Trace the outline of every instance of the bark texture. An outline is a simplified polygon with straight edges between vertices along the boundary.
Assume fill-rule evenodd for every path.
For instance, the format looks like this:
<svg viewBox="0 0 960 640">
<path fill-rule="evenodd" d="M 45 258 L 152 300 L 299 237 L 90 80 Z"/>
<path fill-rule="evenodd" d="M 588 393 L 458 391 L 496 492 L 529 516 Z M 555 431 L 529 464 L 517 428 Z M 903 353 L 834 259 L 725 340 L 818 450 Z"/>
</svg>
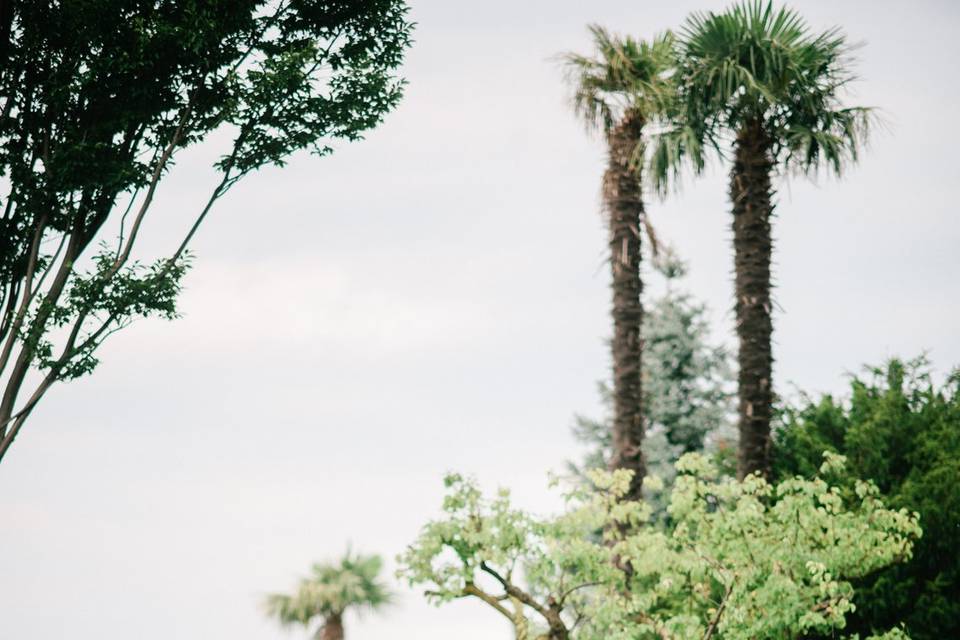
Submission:
<svg viewBox="0 0 960 640">
<path fill-rule="evenodd" d="M 772 253 L 771 220 L 773 209 L 770 175 L 773 165 L 770 154 L 770 141 L 759 122 L 746 124 L 737 137 L 730 191 L 732 203 L 735 258 L 736 326 L 739 344 L 739 426 L 738 477 L 742 478 L 755 471 L 769 476 L 770 422 L 773 396 L 772 379 L 771 257 Z"/>
<path fill-rule="evenodd" d="M 644 432 L 641 361 L 643 343 L 640 329 L 643 320 L 641 267 L 641 230 L 644 212 L 642 195 L 640 163 L 633 163 L 634 153 L 641 138 L 644 121 L 638 114 L 628 112 L 620 123 L 608 133 L 608 161 L 603 190 L 604 204 L 609 221 L 609 242 L 612 277 L 612 312 L 614 328 L 612 343 L 614 414 L 613 419 L 611 469 L 632 469 L 634 476 L 628 499 L 640 499 L 645 467 L 642 452 Z"/>
<path fill-rule="evenodd" d="M 321 627 L 319 635 L 319 640 L 344 640 L 344 630 L 341 614 L 330 614 L 325 620 L 323 627 Z"/>
</svg>

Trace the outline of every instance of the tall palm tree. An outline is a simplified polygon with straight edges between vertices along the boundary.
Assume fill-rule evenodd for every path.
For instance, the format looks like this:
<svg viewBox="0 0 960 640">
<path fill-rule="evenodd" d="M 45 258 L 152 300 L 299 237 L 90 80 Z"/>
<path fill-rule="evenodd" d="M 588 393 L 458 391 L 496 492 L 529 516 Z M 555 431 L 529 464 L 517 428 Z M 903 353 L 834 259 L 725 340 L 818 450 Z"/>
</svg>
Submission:
<svg viewBox="0 0 960 640">
<path fill-rule="evenodd" d="M 673 96 L 670 72 L 673 62 L 673 38 L 668 32 L 649 42 L 615 36 L 599 26 L 590 26 L 595 48 L 593 57 L 569 53 L 563 58 L 574 90 L 573 108 L 590 130 L 603 132 L 608 146 L 607 162 L 602 191 L 604 209 L 608 219 L 613 301 L 612 306 L 614 333 L 612 341 L 614 406 L 611 467 L 635 471 L 628 498 L 639 499 L 645 470 L 642 451 L 644 431 L 641 359 L 643 344 L 641 326 L 643 318 L 641 264 L 641 228 L 653 237 L 643 206 L 642 171 L 645 154 L 645 129 L 657 120 Z"/>
<path fill-rule="evenodd" d="M 302 579 L 293 594 L 270 594 L 265 601 L 265 608 L 268 615 L 277 618 L 283 626 L 300 625 L 308 628 L 318 617 L 322 622 L 314 636 L 318 640 L 344 640 L 343 614 L 348 609 L 378 609 L 391 601 L 392 595 L 387 587 L 378 577 L 383 563 L 379 556 L 354 555 L 349 552 L 336 563 L 314 564 L 310 577 Z"/>
<path fill-rule="evenodd" d="M 844 107 L 841 93 L 853 77 L 850 70 L 849 47 L 843 33 L 836 28 L 815 34 L 797 13 L 784 7 L 776 11 L 770 1 L 746 0 L 722 13 L 704 12 L 691 14 L 678 36 L 678 48 L 676 136 L 666 135 L 653 156 L 657 163 L 654 176 L 662 176 L 685 155 L 694 158 L 696 167 L 702 167 L 702 148 L 722 152 L 722 143 L 732 141 L 733 151 L 729 192 L 732 203 L 735 263 L 736 327 L 739 343 L 739 433 L 738 476 L 769 471 L 770 420 L 773 397 L 772 381 L 771 222 L 774 210 L 772 176 L 789 171 L 810 175 L 823 170 L 840 175 L 849 162 L 855 162 L 868 130 L 871 110 L 861 107 Z"/>
</svg>

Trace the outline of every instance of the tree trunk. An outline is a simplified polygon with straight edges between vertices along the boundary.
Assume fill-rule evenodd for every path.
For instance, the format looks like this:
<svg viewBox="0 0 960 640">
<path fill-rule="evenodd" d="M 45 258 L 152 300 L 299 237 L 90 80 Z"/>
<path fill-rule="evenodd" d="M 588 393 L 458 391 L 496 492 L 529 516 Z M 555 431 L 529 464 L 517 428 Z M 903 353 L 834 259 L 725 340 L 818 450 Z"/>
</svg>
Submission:
<svg viewBox="0 0 960 640">
<path fill-rule="evenodd" d="M 743 478 L 754 471 L 769 475 L 770 423 L 773 396 L 772 381 L 771 257 L 772 248 L 771 219 L 773 209 L 770 176 L 773 165 L 770 155 L 770 141 L 759 122 L 750 122 L 737 135 L 730 191 L 732 202 L 735 260 L 736 326 L 739 343 L 739 428 L 738 477 Z"/>
<path fill-rule="evenodd" d="M 608 133 L 608 166 L 604 179 L 603 192 L 604 204 L 609 220 L 609 242 L 612 277 L 614 335 L 612 341 L 614 414 L 613 419 L 611 469 L 632 469 L 634 476 L 627 499 L 640 499 L 645 470 L 642 452 L 643 430 L 641 360 L 643 344 L 641 334 L 643 311 L 641 300 L 642 284 L 640 269 L 641 261 L 641 232 L 644 214 L 641 184 L 641 163 L 633 163 L 635 151 L 640 140 L 644 121 L 638 114 L 628 112 L 622 121 Z"/>
<path fill-rule="evenodd" d="M 325 618 L 324 624 L 321 628 L 319 634 L 319 640 L 344 640 L 344 631 L 342 619 L 342 614 L 331 614 Z"/>
</svg>

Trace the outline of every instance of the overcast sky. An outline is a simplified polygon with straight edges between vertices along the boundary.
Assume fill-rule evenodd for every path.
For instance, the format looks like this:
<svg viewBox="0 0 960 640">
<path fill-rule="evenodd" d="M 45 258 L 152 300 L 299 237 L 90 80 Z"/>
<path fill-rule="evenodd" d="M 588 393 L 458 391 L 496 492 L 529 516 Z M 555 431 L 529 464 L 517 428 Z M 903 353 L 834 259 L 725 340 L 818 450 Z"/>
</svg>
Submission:
<svg viewBox="0 0 960 640">
<path fill-rule="evenodd" d="M 474 473 L 486 486 L 509 485 L 523 504 L 548 512 L 558 503 L 546 487 L 546 473 L 579 453 L 569 431 L 574 413 L 599 414 L 595 383 L 608 374 L 608 276 L 604 261 L 605 234 L 598 210 L 604 148 L 572 116 L 554 55 L 565 50 L 589 51 L 586 23 L 594 22 L 644 37 L 678 24 L 691 9 L 724 7 L 720 2 L 476 1 L 412 0 L 417 37 L 404 71 L 410 83 L 403 104 L 364 142 L 342 147 L 329 158 L 297 157 L 287 168 L 253 174 L 224 199 L 200 235 L 177 322 L 144 321 L 111 339 L 93 376 L 53 389 L 0 467 L 0 635 L 3 640 L 305 639 L 305 633 L 279 630 L 258 608 L 263 592 L 288 589 L 312 561 L 336 556 L 348 546 L 394 558 L 438 509 L 444 470 Z M 890 356 L 928 353 L 940 372 L 960 363 L 960 231 L 956 120 L 959 6 L 950 1 L 793 2 L 817 29 L 842 24 L 854 41 L 862 41 L 856 101 L 882 108 L 889 127 L 845 180 L 777 182 L 775 382 L 778 390 L 843 391 L 847 373 Z M 731 341 L 732 261 L 724 166 L 649 209 L 654 225 L 691 265 L 685 287 L 709 305 L 716 340 Z M 401 599 L 386 615 L 347 620 L 350 640 L 508 639 L 507 628 L 478 601 L 433 608 L 400 584 Z M 217 148 L 208 145 L 181 159 L 143 233 L 152 252 L 172 247 L 212 184 L 206 167 Z"/>
</svg>

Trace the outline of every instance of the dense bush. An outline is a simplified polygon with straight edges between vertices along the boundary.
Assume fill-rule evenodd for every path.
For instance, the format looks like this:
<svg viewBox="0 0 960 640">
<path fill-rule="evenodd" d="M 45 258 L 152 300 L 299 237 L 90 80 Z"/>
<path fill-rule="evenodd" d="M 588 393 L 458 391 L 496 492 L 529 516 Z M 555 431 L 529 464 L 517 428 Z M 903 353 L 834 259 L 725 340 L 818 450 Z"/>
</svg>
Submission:
<svg viewBox="0 0 960 640">
<path fill-rule="evenodd" d="M 908 362 L 893 360 L 852 380 L 850 398 L 840 401 L 828 395 L 818 399 L 806 398 L 783 411 L 774 446 L 774 476 L 781 479 L 799 475 L 811 478 L 817 471 L 824 450 L 846 455 L 852 475 L 875 482 L 888 506 L 919 512 L 923 536 L 915 546 L 912 560 L 908 563 L 890 566 L 856 583 L 855 611 L 848 616 L 848 629 L 862 633 L 886 628 L 902 620 L 915 640 L 937 640 L 960 637 L 960 370 L 954 371 L 941 386 L 933 382 L 925 359 Z"/>
<path fill-rule="evenodd" d="M 669 506 L 670 527 L 650 525 L 650 505 L 623 499 L 630 485 L 630 471 L 590 472 L 594 488 L 578 485 L 571 494 L 568 510 L 556 517 L 539 517 L 514 507 L 506 490 L 488 500 L 473 482 L 456 475 L 448 477 L 442 518 L 426 524 L 419 537 L 399 559 L 400 574 L 413 585 L 425 585 L 427 596 L 437 603 L 464 597 L 479 599 L 511 623 L 516 640 L 710 640 L 798 639 L 813 633 L 843 630 L 853 593 L 850 581 L 910 555 L 911 542 L 919 533 L 915 514 L 883 507 L 874 485 L 848 477 L 842 456 L 827 455 L 821 472 L 835 480 L 793 478 L 774 485 L 755 475 L 741 483 L 721 475 L 701 454 L 690 454 L 680 459 Z M 882 637 L 904 637 L 897 629 Z M 853 487 L 848 496 L 838 486 Z"/>
</svg>

